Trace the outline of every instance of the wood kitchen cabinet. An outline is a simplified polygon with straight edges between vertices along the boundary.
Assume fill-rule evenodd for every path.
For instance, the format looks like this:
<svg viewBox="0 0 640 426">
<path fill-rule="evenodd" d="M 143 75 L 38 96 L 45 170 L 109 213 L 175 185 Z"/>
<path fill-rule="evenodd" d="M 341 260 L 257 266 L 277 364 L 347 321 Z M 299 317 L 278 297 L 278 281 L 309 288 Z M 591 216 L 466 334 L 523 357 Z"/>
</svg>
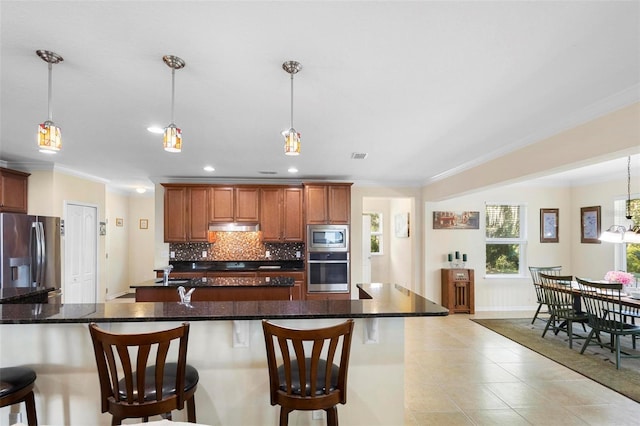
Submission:
<svg viewBox="0 0 640 426">
<path fill-rule="evenodd" d="M 164 218 L 164 236 L 165 242 L 206 242 L 208 234 L 208 216 L 209 210 L 208 206 L 209 194 L 209 190 L 207 186 L 181 186 L 165 185 Z"/>
<path fill-rule="evenodd" d="M 305 211 L 307 224 L 349 224 L 350 220 L 350 193 L 351 183 L 320 184 L 314 183 L 312 184 L 305 184 Z"/>
<path fill-rule="evenodd" d="M 27 213 L 28 209 L 28 178 L 31 174 L 14 170 L 4 168 L 0 168 L 0 212 L 4 212 Z"/>
<path fill-rule="evenodd" d="M 474 303 L 474 269 L 451 269 L 443 268 L 441 271 L 441 305 L 449 309 L 450 313 L 466 313 L 473 314 L 475 310 Z"/>
<path fill-rule="evenodd" d="M 258 272 L 256 276 L 260 278 L 271 277 L 286 277 L 294 279 L 294 286 L 291 290 L 291 300 L 304 300 L 304 290 L 305 274 L 303 271 L 297 272 L 289 272 L 274 271 L 270 272 Z"/>
<path fill-rule="evenodd" d="M 260 191 L 260 229 L 262 233 L 262 240 L 266 242 L 302 242 L 304 238 L 303 213 L 303 192 L 302 188 L 294 187 L 279 187 L 263 187 Z"/>
<path fill-rule="evenodd" d="M 259 222 L 259 199 L 260 191 L 259 187 L 239 187 L 210 187 L 209 206 L 209 220 L 212 222 Z"/>
</svg>

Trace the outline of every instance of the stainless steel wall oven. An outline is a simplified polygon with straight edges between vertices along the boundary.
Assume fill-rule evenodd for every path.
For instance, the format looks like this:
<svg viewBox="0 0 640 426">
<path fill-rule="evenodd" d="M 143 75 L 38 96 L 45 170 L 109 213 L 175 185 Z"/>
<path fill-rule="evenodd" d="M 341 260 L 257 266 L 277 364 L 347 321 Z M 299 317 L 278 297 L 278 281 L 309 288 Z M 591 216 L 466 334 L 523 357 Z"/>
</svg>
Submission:
<svg viewBox="0 0 640 426">
<path fill-rule="evenodd" d="M 309 293 L 320 292 L 331 292 L 348 293 L 350 289 L 349 283 L 350 279 L 349 270 L 349 252 L 309 252 L 307 260 L 307 289 Z"/>
</svg>

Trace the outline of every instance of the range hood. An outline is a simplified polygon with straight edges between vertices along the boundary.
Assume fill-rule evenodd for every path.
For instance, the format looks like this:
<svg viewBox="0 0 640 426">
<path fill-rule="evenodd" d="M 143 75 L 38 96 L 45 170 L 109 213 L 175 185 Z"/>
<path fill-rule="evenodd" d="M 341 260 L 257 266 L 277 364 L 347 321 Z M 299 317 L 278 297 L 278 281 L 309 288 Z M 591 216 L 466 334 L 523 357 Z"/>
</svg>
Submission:
<svg viewBox="0 0 640 426">
<path fill-rule="evenodd" d="M 210 223 L 208 230 L 211 232 L 254 232 L 259 231 L 259 224 L 252 222 L 218 222 L 214 223 Z"/>
</svg>

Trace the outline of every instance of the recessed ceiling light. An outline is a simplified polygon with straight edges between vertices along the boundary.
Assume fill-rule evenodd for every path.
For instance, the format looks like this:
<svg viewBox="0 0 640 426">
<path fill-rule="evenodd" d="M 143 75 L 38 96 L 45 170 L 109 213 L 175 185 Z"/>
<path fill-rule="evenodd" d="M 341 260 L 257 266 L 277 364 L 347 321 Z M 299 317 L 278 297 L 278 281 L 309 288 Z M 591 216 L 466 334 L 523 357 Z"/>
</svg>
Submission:
<svg viewBox="0 0 640 426">
<path fill-rule="evenodd" d="M 136 192 L 142 194 L 146 192 L 146 188 L 141 187 L 137 187 L 139 188 L 136 188 Z"/>
<path fill-rule="evenodd" d="M 211 166 L 205 166 L 203 169 L 208 172 L 212 172 L 215 171 L 215 168 Z"/>
<path fill-rule="evenodd" d="M 164 128 L 163 128 L 152 126 L 148 127 L 147 126 L 147 130 L 152 133 L 159 134 L 163 134 L 164 132 Z"/>
<path fill-rule="evenodd" d="M 297 173 L 298 171 L 298 169 L 294 167 L 290 167 L 288 170 L 289 173 Z"/>
</svg>

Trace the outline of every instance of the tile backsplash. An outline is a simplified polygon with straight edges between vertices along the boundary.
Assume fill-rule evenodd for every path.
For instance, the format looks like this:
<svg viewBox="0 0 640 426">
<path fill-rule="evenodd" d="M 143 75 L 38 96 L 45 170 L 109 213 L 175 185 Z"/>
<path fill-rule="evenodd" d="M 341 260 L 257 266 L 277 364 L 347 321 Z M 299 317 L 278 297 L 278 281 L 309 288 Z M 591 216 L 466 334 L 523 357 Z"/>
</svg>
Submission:
<svg viewBox="0 0 640 426">
<path fill-rule="evenodd" d="M 258 232 L 217 232 L 216 243 L 170 243 L 169 250 L 175 253 L 175 257 L 169 260 L 182 261 L 218 261 L 241 260 L 297 260 L 296 253 L 300 251 L 301 257 L 304 257 L 304 243 L 263 243 Z M 206 252 L 207 256 L 203 258 L 203 252 Z M 266 257 L 267 250 L 271 256 Z"/>
</svg>

